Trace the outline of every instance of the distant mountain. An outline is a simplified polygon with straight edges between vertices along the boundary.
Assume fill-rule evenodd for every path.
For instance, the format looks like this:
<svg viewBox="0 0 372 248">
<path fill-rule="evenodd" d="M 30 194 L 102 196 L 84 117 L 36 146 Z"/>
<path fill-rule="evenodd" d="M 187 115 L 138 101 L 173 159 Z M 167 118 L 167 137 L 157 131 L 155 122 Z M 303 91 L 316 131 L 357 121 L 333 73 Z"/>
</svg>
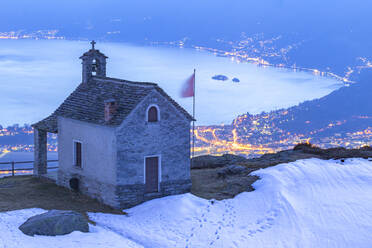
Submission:
<svg viewBox="0 0 372 248">
<path fill-rule="evenodd" d="M 328 126 L 332 123 L 339 122 L 339 125 L 331 126 L 333 128 L 328 131 L 320 132 L 324 135 L 336 132 L 351 132 L 372 127 L 372 70 L 361 73 L 357 83 L 350 86 L 341 88 L 324 97 L 303 103 L 285 110 L 274 111 L 268 115 L 275 115 L 284 111 L 288 112 L 284 117 L 272 120 L 275 126 L 288 132 L 295 133 L 309 134 L 311 132 Z M 264 116 L 265 114 L 260 115 Z"/>
<path fill-rule="evenodd" d="M 46 0 L 31 1 L 27 0 L 3 1 L 0 12 L 0 32 L 23 30 L 31 32 L 37 30 L 59 30 L 58 34 L 69 39 L 95 39 L 146 44 L 157 42 L 176 44 L 180 43 L 186 47 L 201 46 L 232 51 L 247 49 L 249 56 L 259 56 L 272 63 L 314 68 L 342 75 L 351 71 L 347 68 L 362 64 L 361 59 L 372 60 L 372 38 L 370 12 L 372 8 L 372 1 L 358 0 L 317 0 L 309 1 L 287 0 L 237 0 L 233 1 L 197 0 L 165 0 L 159 1 L 147 0 L 125 1 L 107 0 L 103 1 L 79 0 L 52 1 Z"/>
<path fill-rule="evenodd" d="M 34 137 L 33 132 L 33 128 L 29 125 L 26 124 L 22 126 L 16 124 L 11 126 L 5 127 L 0 126 L 0 157 L 4 150 L 24 152 L 28 152 L 33 151 Z M 57 151 L 58 142 L 57 139 L 58 136 L 56 134 L 48 133 L 47 142 L 48 140 L 48 151 Z"/>
</svg>

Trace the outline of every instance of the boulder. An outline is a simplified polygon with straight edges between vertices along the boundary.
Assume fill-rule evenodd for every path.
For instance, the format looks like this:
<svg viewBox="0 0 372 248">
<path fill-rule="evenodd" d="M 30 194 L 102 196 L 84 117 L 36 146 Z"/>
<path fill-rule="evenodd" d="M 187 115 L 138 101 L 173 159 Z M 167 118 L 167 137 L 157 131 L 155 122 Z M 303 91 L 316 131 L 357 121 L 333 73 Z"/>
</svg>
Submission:
<svg viewBox="0 0 372 248">
<path fill-rule="evenodd" d="M 30 236 L 39 235 L 50 236 L 63 235 L 68 234 L 74 231 L 89 232 L 89 226 L 86 218 L 81 214 L 77 212 L 71 211 L 52 210 L 45 213 L 31 217 L 25 222 L 19 228 L 23 233 Z"/>
</svg>

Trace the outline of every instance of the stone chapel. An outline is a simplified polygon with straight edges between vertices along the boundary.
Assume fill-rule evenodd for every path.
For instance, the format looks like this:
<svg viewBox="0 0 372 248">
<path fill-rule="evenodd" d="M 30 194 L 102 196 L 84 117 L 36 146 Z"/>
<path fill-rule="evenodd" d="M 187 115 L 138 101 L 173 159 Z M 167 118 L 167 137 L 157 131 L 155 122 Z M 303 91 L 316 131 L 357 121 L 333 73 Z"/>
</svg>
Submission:
<svg viewBox="0 0 372 248">
<path fill-rule="evenodd" d="M 58 133 L 58 150 L 59 164 L 57 184 L 65 187 L 74 189 L 116 208 L 127 208 L 153 198 L 189 192 L 191 187 L 190 172 L 190 124 L 194 118 L 155 83 L 135 82 L 119 79 L 106 77 L 106 61 L 108 57 L 95 48 L 95 42 L 92 41 L 92 48 L 81 56 L 82 64 L 82 81 L 77 87 L 51 115 L 33 125 L 35 138 L 35 154 L 34 173 L 39 177 L 47 174 L 47 133 Z"/>
</svg>

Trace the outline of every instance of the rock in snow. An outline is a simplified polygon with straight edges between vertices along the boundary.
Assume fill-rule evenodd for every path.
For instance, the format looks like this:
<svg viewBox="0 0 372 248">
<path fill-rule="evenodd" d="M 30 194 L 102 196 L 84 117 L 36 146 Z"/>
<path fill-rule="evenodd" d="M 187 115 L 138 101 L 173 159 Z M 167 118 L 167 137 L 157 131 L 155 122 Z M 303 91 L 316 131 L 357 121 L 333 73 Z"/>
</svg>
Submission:
<svg viewBox="0 0 372 248">
<path fill-rule="evenodd" d="M 23 232 L 23 233 L 30 236 L 39 235 L 51 236 L 62 235 L 68 234 L 74 231 L 89 232 L 89 226 L 87 221 L 82 214 L 72 211 L 51 210 L 45 213 L 34 216 L 30 218 L 18 228 Z"/>
</svg>

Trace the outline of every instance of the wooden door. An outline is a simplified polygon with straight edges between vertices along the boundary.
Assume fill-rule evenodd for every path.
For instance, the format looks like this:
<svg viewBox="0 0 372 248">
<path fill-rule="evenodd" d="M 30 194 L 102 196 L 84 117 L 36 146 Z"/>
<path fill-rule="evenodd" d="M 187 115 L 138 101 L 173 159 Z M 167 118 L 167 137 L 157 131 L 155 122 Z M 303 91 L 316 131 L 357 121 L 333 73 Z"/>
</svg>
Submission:
<svg viewBox="0 0 372 248">
<path fill-rule="evenodd" d="M 157 157 L 147 157 L 145 160 L 145 192 L 147 193 L 158 192 L 159 174 L 159 158 Z"/>
</svg>

